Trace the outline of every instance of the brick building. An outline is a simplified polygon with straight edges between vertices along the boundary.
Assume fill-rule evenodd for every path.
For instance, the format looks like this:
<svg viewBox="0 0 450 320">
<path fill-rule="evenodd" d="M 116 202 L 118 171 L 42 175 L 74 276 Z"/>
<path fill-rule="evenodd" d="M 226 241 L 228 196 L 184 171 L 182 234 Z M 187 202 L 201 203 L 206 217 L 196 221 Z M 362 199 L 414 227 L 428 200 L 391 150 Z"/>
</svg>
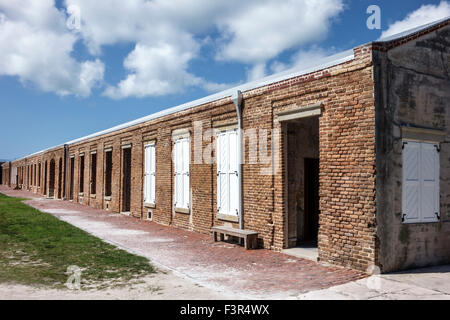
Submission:
<svg viewBox="0 0 450 320">
<path fill-rule="evenodd" d="M 306 70 L 292 70 L 249 83 L 36 153 L 3 165 L 4 171 L 11 170 L 11 184 L 52 198 L 61 199 L 203 233 L 210 233 L 212 226 L 225 225 L 258 231 L 258 246 L 275 250 L 297 246 L 307 242 L 318 243 L 319 261 L 363 270 L 375 264 L 384 272 L 434 264 L 450 262 L 450 65 L 450 19 L 445 19 L 402 34 L 360 46 L 316 63 Z M 239 147 L 240 136 L 245 143 Z"/>
</svg>

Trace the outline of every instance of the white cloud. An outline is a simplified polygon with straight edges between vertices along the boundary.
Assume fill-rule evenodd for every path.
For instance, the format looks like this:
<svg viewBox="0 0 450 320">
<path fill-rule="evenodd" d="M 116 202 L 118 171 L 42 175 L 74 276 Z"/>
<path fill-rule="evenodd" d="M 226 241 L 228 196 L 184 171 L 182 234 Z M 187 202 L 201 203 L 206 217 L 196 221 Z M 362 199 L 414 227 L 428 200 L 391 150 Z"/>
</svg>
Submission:
<svg viewBox="0 0 450 320">
<path fill-rule="evenodd" d="M 282 72 L 282 71 L 293 68 L 300 69 L 304 69 L 310 67 L 313 62 L 327 57 L 336 53 L 335 48 L 325 49 L 317 46 L 313 46 L 305 50 L 302 49 L 296 52 L 291 58 L 289 63 L 283 63 L 279 61 L 274 61 L 270 66 L 270 70 L 274 73 Z"/>
<path fill-rule="evenodd" d="M 333 17 L 337 16 L 343 9 L 342 0 L 289 0 L 281 2 L 277 0 L 261 0 L 245 10 L 238 10 L 233 14 L 220 19 L 218 25 L 226 37 L 222 49 L 218 55 L 219 59 L 242 61 L 246 63 L 263 63 L 287 49 L 317 41 L 325 37 Z"/>
<path fill-rule="evenodd" d="M 343 0 L 249 0 L 245 1 L 239 0 L 151 0 L 106 0 L 102 1 L 82 0 L 65 0 L 64 6 L 78 6 L 81 16 L 81 29 L 74 33 L 67 29 L 64 13 L 55 8 L 53 0 L 22 0 L 14 1 L 0 0 L 0 11 L 5 14 L 0 26 L 0 74 L 18 76 L 23 83 L 31 82 L 44 91 L 52 91 L 62 95 L 71 94 L 88 96 L 96 85 L 103 82 L 104 66 L 100 59 L 104 46 L 112 46 L 123 43 L 135 45 L 122 63 L 127 74 L 117 83 L 108 85 L 102 94 L 115 99 L 165 95 L 180 92 L 189 87 L 200 87 L 208 91 L 217 91 L 231 85 L 211 82 L 195 74 L 190 68 L 193 60 L 199 57 L 203 47 L 216 48 L 216 60 L 244 63 L 249 67 L 248 78 L 255 79 L 265 75 L 267 61 L 274 59 L 287 49 L 298 48 L 324 39 L 333 20 L 343 9 Z M 72 57 L 76 41 L 83 41 L 94 61 L 78 61 Z"/>
<path fill-rule="evenodd" d="M 71 55 L 74 45 L 77 40 L 76 36 L 67 30 L 65 22 L 65 15 L 55 8 L 52 0 L 35 1 L 31 0 L 13 1 L 0 0 L 0 6 L 0 57 L 0 75 L 17 76 L 22 83 L 36 86 L 43 91 L 54 92 L 60 95 L 72 94 L 85 97 L 90 95 L 93 87 L 102 81 L 104 66 L 100 60 L 79 62 L 74 59 Z"/>
<path fill-rule="evenodd" d="M 423 5 L 418 9 L 410 13 L 402 20 L 389 25 L 388 29 L 382 33 L 380 39 L 396 34 L 403 32 L 410 29 L 441 19 L 445 18 L 450 16 L 450 3 L 446 1 L 441 1 L 439 5 Z"/>
<path fill-rule="evenodd" d="M 262 78 L 266 76 L 266 67 L 265 63 L 255 63 L 251 68 L 247 70 L 247 80 L 250 81 L 257 80 Z"/>
<path fill-rule="evenodd" d="M 265 62 L 287 49 L 321 39 L 326 35 L 332 18 L 343 10 L 342 0 L 289 0 L 281 3 L 277 0 L 251 0 L 245 1 L 235 0 L 221 1 L 199 0 L 194 2 L 189 0 L 156 0 L 152 1 L 136 0 L 123 1 L 119 0 L 110 0 L 108 3 L 88 0 L 66 0 L 66 5 L 76 5 L 80 7 L 82 20 L 81 32 L 83 40 L 92 54 L 100 54 L 103 46 L 123 42 L 136 44 L 135 48 L 124 61 L 124 66 L 129 74 L 117 84 L 108 86 L 103 95 L 117 99 L 133 96 L 140 97 L 164 95 L 179 92 L 190 86 L 201 87 L 209 91 L 216 91 L 231 85 L 212 83 L 198 76 L 189 71 L 189 65 L 199 54 L 201 46 L 210 44 L 209 32 L 218 30 L 220 34 L 219 48 L 216 56 L 219 60 L 240 62 L 251 65 L 248 74 L 249 79 L 259 78 L 265 75 Z"/>
<path fill-rule="evenodd" d="M 201 79 L 191 74 L 186 71 L 188 61 L 192 58 L 192 53 L 196 51 L 193 49 L 184 51 L 175 46 L 163 43 L 158 46 L 149 46 L 138 43 L 133 51 L 127 57 L 124 62 L 124 67 L 131 72 L 130 74 L 115 87 L 108 87 L 104 94 L 115 99 L 121 98 L 129 96 L 144 97 L 150 95 L 163 95 L 178 92 L 184 88 L 190 86 L 195 86 L 201 84 Z"/>
</svg>

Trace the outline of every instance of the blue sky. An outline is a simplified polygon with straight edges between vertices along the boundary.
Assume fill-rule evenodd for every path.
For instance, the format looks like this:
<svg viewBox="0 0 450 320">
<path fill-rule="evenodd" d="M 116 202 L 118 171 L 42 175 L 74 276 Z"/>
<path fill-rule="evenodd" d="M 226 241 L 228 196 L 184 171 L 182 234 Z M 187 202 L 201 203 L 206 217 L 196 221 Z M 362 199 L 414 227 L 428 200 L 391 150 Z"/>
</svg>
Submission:
<svg viewBox="0 0 450 320">
<path fill-rule="evenodd" d="M 309 60 L 342 51 L 379 38 L 383 34 L 394 33 L 450 15 L 450 1 L 433 1 L 317 0 L 312 2 L 305 0 L 212 1 L 164 0 L 103 1 L 71 0 L 54 2 L 50 0 L 26 0 L 14 1 L 0 0 L 0 107 L 2 135 L 0 142 L 0 159 L 15 159 L 30 153 L 180 104 L 208 95 L 230 86 L 259 78 L 290 67 L 307 65 Z M 381 10 L 381 30 L 369 30 L 366 25 L 368 5 L 377 4 Z M 67 27 L 68 18 L 73 28 Z"/>
</svg>

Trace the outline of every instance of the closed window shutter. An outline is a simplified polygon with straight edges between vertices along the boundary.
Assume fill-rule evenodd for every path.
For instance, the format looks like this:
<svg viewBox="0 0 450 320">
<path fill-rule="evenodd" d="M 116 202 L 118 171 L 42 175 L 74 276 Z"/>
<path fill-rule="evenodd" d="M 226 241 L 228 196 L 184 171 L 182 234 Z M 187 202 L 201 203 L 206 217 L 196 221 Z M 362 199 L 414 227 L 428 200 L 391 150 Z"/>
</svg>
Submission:
<svg viewBox="0 0 450 320">
<path fill-rule="evenodd" d="M 230 214 L 238 215 L 239 206 L 238 195 L 239 182 L 238 179 L 238 154 L 237 150 L 238 144 L 238 136 L 236 131 L 229 132 L 229 153 L 230 157 L 229 161 L 230 165 L 229 173 L 230 187 Z"/>
<path fill-rule="evenodd" d="M 155 203 L 156 197 L 156 148 L 155 144 L 151 145 L 150 146 L 150 165 L 149 180 L 150 188 L 149 192 L 149 196 L 151 200 L 151 203 Z"/>
<path fill-rule="evenodd" d="M 408 142 L 404 145 L 403 156 L 403 193 L 402 195 L 403 211 L 404 222 L 419 222 L 420 220 L 420 181 L 420 144 L 415 142 Z"/>
<path fill-rule="evenodd" d="M 433 222 L 438 220 L 439 210 L 439 154 L 435 145 L 427 143 L 422 143 L 421 147 L 421 217 L 423 222 Z"/>
<path fill-rule="evenodd" d="M 435 145 L 430 143 L 425 143 L 408 141 L 404 143 L 403 158 L 403 172 L 402 203 L 404 222 L 408 223 L 429 222 L 434 222 L 438 221 L 439 211 L 439 154 Z"/>
<path fill-rule="evenodd" d="M 180 180 L 181 176 L 181 168 L 180 168 L 182 160 L 182 153 L 180 152 L 181 142 L 179 139 L 175 144 L 175 204 L 178 208 L 182 206 L 182 196 L 181 191 L 182 185 L 182 181 Z"/>
<path fill-rule="evenodd" d="M 144 202 L 148 202 L 150 200 L 149 195 L 149 159 L 149 146 L 145 146 L 144 153 L 144 158 L 145 156 L 144 163 Z"/>
<path fill-rule="evenodd" d="M 217 135 L 218 141 L 217 163 L 218 171 L 218 209 L 220 213 L 228 214 L 228 173 L 227 148 L 226 133 L 221 133 Z"/>
<path fill-rule="evenodd" d="M 238 195 L 237 158 L 237 134 L 235 130 L 231 131 L 223 132 L 217 134 L 217 187 L 218 191 L 217 194 L 218 212 L 223 214 L 232 215 L 237 215 L 238 211 Z"/>
<path fill-rule="evenodd" d="M 183 207 L 185 208 L 189 208 L 189 202 L 190 194 L 189 190 L 190 186 L 189 181 L 189 170 L 190 160 L 189 139 L 185 138 L 187 139 L 183 139 L 183 192 Z"/>
<path fill-rule="evenodd" d="M 175 206 L 181 208 L 189 208 L 189 190 L 190 186 L 189 181 L 190 148 L 189 143 L 189 138 L 184 138 L 176 141 L 175 144 Z"/>
</svg>

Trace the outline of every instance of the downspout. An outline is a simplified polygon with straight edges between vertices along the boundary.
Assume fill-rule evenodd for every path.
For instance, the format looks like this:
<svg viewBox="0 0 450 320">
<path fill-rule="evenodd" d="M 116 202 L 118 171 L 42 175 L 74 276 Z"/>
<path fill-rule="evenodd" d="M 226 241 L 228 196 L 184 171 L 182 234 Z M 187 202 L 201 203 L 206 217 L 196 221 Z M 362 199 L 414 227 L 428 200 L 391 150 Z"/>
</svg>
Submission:
<svg viewBox="0 0 450 320">
<path fill-rule="evenodd" d="M 243 190 L 242 167 L 243 162 L 242 141 L 242 108 L 241 108 L 243 100 L 243 96 L 241 91 L 237 90 L 232 96 L 232 100 L 236 108 L 236 112 L 238 120 L 238 132 L 237 130 L 238 136 L 238 173 L 237 171 L 238 178 L 238 192 L 239 206 L 238 210 L 239 224 L 239 228 L 243 230 Z"/>
</svg>

